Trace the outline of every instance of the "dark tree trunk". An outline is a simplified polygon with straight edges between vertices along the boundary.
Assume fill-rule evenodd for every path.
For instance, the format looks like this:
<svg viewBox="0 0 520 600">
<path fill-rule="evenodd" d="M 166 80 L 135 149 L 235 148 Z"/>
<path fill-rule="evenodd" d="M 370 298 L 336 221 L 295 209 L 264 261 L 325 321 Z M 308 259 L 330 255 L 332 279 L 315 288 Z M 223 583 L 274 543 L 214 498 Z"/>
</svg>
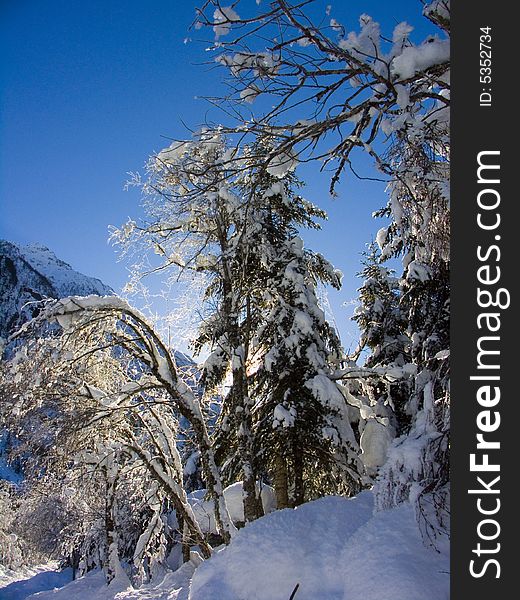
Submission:
<svg viewBox="0 0 520 600">
<path fill-rule="evenodd" d="M 298 444 L 294 444 L 293 456 L 294 470 L 294 507 L 304 503 L 304 485 L 303 470 L 304 466 L 303 455 L 301 448 Z"/>
<path fill-rule="evenodd" d="M 274 473 L 273 480 L 276 499 L 278 509 L 282 509 L 290 507 L 288 488 L 288 475 L 286 461 L 279 451 L 277 449 L 274 456 Z"/>
</svg>

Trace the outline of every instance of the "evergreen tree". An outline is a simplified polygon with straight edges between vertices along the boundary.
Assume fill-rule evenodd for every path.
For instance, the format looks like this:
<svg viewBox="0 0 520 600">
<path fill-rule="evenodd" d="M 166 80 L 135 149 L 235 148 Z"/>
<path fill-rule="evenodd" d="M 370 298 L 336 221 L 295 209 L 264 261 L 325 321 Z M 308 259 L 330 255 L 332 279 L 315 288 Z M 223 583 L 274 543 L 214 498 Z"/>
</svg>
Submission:
<svg viewBox="0 0 520 600">
<path fill-rule="evenodd" d="M 256 366 L 251 378 L 255 397 L 254 420 L 255 451 L 262 471 L 267 473 L 274 485 L 279 507 L 294 506 L 323 492 L 354 491 L 360 487 L 360 465 L 357 457 L 358 447 L 350 426 L 346 402 L 337 385 L 329 379 L 333 362 L 339 360 L 341 350 L 339 340 L 318 304 L 316 289 L 317 283 L 328 283 L 339 289 L 341 276 L 322 256 L 304 249 L 298 230 L 302 227 L 319 228 L 316 218 L 325 218 L 325 214 L 293 191 L 297 183 L 290 171 L 281 176 L 275 176 L 259 169 L 254 174 L 253 216 L 255 224 L 254 256 L 259 263 L 255 274 L 257 291 L 254 300 L 262 317 L 254 338 Z"/>
<path fill-rule="evenodd" d="M 435 0 L 422 4 L 423 14 L 432 24 L 432 33 L 420 44 L 413 43 L 409 23 L 398 23 L 389 36 L 382 35 L 380 25 L 365 13 L 359 20 L 359 31 L 349 31 L 335 18 L 329 25 L 314 21 L 303 5 L 279 0 L 257 9 L 240 0 L 233 5 L 232 13 L 220 10 L 218 1 L 209 1 L 202 6 L 197 18 L 200 26 L 213 27 L 215 60 L 228 72 L 231 93 L 227 100 L 239 122 L 231 122 L 227 130 L 241 136 L 266 137 L 276 142 L 267 154 L 258 152 L 255 162 L 271 173 L 288 164 L 319 159 L 333 169 L 329 190 L 334 194 L 341 176 L 350 168 L 356 173 L 353 161 L 357 149 L 367 153 L 388 182 L 389 202 L 383 213 L 391 218 L 390 226 L 378 234 L 383 260 L 392 257 L 403 258 L 403 276 L 400 281 L 400 309 L 405 319 L 410 351 L 403 366 L 360 367 L 350 364 L 336 375 L 344 380 L 358 379 L 358 387 L 363 387 L 363 379 L 379 377 L 382 382 L 409 379 L 409 394 L 402 406 L 409 420 L 389 451 L 388 462 L 380 474 L 376 493 L 380 506 L 391 506 L 408 499 L 413 501 L 426 538 L 433 538 L 436 529 L 443 530 L 448 502 L 449 369 L 448 364 L 449 197 L 450 0 Z M 251 116 L 242 118 L 243 102 L 254 103 Z M 372 403 L 361 397 L 357 399 L 365 414 Z M 433 513 L 425 507 L 435 505 Z"/>
<path fill-rule="evenodd" d="M 220 387 L 223 395 L 215 436 L 217 458 L 226 481 L 243 480 L 245 521 L 261 516 L 258 482 L 263 475 L 274 481 L 283 461 L 291 461 L 290 477 L 280 488 L 280 504 L 287 504 L 290 487 L 291 504 L 300 503 L 317 492 L 321 475 L 330 482 L 329 489 L 358 489 L 357 444 L 350 427 L 345 400 L 338 386 L 326 378 L 330 375 L 329 354 L 339 361 L 340 345 L 317 302 L 316 286 L 320 281 L 339 287 L 340 276 L 322 256 L 305 251 L 297 230 L 302 227 L 317 227 L 316 219 L 326 215 L 292 190 L 297 185 L 290 161 L 267 170 L 256 166 L 256 154 L 272 150 L 272 141 L 260 140 L 242 150 L 228 148 L 222 135 L 202 131 L 192 142 L 175 143 L 150 162 L 150 178 L 144 187 L 151 192 L 147 207 L 154 220 L 144 228 L 130 227 L 117 232 L 118 239 L 128 247 L 143 239 L 148 247 L 158 248 L 165 267 L 177 266 L 185 276 L 194 271 L 205 273 L 204 289 L 205 313 L 194 347 L 197 352 L 208 347 L 211 353 L 204 364 L 202 379 L 209 397 Z M 272 436 L 282 410 L 298 412 L 297 427 L 292 429 L 290 447 L 281 448 L 281 429 Z M 228 173 L 228 161 L 240 167 Z M 305 493 L 304 481 L 309 489 L 314 485 L 314 492 Z"/>
</svg>

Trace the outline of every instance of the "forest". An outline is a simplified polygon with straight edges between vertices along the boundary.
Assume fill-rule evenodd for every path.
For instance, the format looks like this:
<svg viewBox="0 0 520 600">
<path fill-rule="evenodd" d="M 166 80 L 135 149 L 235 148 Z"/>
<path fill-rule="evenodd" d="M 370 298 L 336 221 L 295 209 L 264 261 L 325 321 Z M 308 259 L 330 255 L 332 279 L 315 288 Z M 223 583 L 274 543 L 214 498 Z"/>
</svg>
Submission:
<svg viewBox="0 0 520 600">
<path fill-rule="evenodd" d="M 0 373 L 1 461 L 12 476 L 0 478 L 0 576 L 51 563 L 75 580 L 56 594 L 45 592 L 37 598 L 171 598 L 199 600 L 357 598 L 415 600 L 448 597 L 449 492 L 450 390 L 450 120 L 450 0 L 419 1 L 413 18 L 425 20 L 429 35 L 417 40 L 413 26 L 403 21 L 384 31 L 374 16 L 360 15 L 356 31 L 346 29 L 333 7 L 309 0 L 237 1 L 227 6 L 213 0 L 196 7 L 190 33 L 210 40 L 203 59 L 219 71 L 223 87 L 208 102 L 221 110 L 221 122 L 209 122 L 150 156 L 142 173 L 133 173 L 128 185 L 138 190 L 143 203 L 125 223 L 110 228 L 110 242 L 130 269 L 124 293 L 103 287 L 21 294 L 10 321 L 2 324 Z M 374 216 L 375 234 L 363 255 L 354 320 L 360 336 L 356 348 L 347 351 L 323 303 L 323 289 L 340 289 L 344 275 L 322 254 L 307 247 L 306 232 L 319 231 L 328 214 L 321 206 L 305 199 L 305 166 L 315 164 L 327 177 L 326 195 L 338 197 L 339 184 L 350 179 L 384 181 L 386 191 Z M 154 276 L 196 294 L 196 331 L 187 354 L 132 300 Z M 31 261 L 15 250 L 1 259 L 0 300 L 6 308 L 19 275 L 12 266 Z M 183 311 L 170 317 L 182 321 Z"/>
</svg>

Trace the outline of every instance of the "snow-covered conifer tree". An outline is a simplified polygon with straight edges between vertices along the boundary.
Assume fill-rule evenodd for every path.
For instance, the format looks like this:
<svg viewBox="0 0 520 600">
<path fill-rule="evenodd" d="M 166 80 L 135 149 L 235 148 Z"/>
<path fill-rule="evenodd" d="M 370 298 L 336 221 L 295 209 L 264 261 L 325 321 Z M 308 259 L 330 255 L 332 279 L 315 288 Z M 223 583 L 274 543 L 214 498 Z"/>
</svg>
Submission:
<svg viewBox="0 0 520 600">
<path fill-rule="evenodd" d="M 435 0 L 421 5 L 424 17 L 430 21 L 432 33 L 419 43 L 414 41 L 409 23 L 400 23 L 386 36 L 372 16 L 360 15 L 359 30 L 349 32 L 337 17 L 318 22 L 306 11 L 306 5 L 280 0 L 256 7 L 239 1 L 233 5 L 233 14 L 219 11 L 219 2 L 208 0 L 197 14 L 198 26 L 211 27 L 215 35 L 214 60 L 229 73 L 229 101 L 237 118 L 225 130 L 246 139 L 248 135 L 273 140 L 272 151 L 256 154 L 257 165 L 269 172 L 304 161 L 317 160 L 333 169 L 329 191 L 336 193 L 339 179 L 350 170 L 356 175 L 355 152 L 365 152 L 388 183 L 389 205 L 381 212 L 390 218 L 391 224 L 377 235 L 383 259 L 400 256 L 403 261 L 403 276 L 400 282 L 400 310 L 407 323 L 404 333 L 409 338 L 408 368 L 392 371 L 390 366 L 366 370 L 350 365 L 339 378 L 381 377 L 384 381 L 409 379 L 410 393 L 403 406 L 410 423 L 390 448 L 387 466 L 380 472 L 377 493 L 380 506 L 389 506 L 409 498 L 414 502 L 426 539 L 444 528 L 448 489 L 449 387 L 448 383 L 449 245 L 449 206 L 450 0 Z M 237 162 L 229 170 L 242 168 Z"/>
<path fill-rule="evenodd" d="M 252 340 L 251 390 L 254 396 L 253 413 L 253 435 L 256 459 L 260 470 L 267 473 L 274 485 L 279 508 L 299 504 L 326 491 L 353 491 L 359 489 L 360 467 L 357 455 L 359 449 L 350 426 L 347 404 L 338 386 L 328 378 L 334 360 L 340 360 L 339 340 L 318 304 L 316 289 L 319 282 L 339 287 L 341 275 L 320 255 L 305 249 L 297 228 L 306 227 L 318 228 L 317 219 L 327 216 L 293 190 L 298 184 L 290 169 L 278 168 L 274 174 L 252 167 L 251 172 L 239 178 L 250 196 L 249 207 L 250 217 L 255 226 L 251 228 L 246 246 L 250 255 L 248 269 L 252 304 L 259 319 Z M 269 152 L 270 142 L 257 141 L 257 145 L 263 144 L 265 153 Z M 256 146 L 250 150 L 254 155 L 260 150 Z"/>
<path fill-rule="evenodd" d="M 274 442 L 268 448 L 266 430 L 274 432 L 275 416 L 281 413 L 284 401 L 295 411 L 299 405 L 298 427 L 294 429 L 290 462 L 299 462 L 291 473 L 292 504 L 304 500 L 304 470 L 309 476 L 308 456 L 320 457 L 321 468 L 313 470 L 315 483 L 324 473 L 339 481 L 339 471 L 331 474 L 330 465 L 342 463 L 343 485 L 348 477 L 350 488 L 356 488 L 359 476 L 355 456 L 357 445 L 349 425 L 345 400 L 335 383 L 320 381 L 329 371 L 329 353 L 339 355 L 339 343 L 317 303 L 315 288 L 319 281 L 339 286 L 339 275 L 323 257 L 304 250 L 297 233 L 298 227 L 317 227 L 315 219 L 325 214 L 304 200 L 291 189 L 298 184 L 292 175 L 293 165 L 282 163 L 267 171 L 257 168 L 256 157 L 259 152 L 268 154 L 272 148 L 271 140 L 260 140 L 242 150 L 227 146 L 225 138 L 217 132 L 202 131 L 192 141 L 176 142 L 153 158 L 149 164 L 150 178 L 144 185 L 146 206 L 153 222 L 145 227 L 132 224 L 114 233 L 126 249 L 143 242 L 145 249 L 152 247 L 160 254 L 161 268 L 172 268 L 185 276 L 197 271 L 205 273 L 204 314 L 194 349 L 209 348 L 210 354 L 204 365 L 202 380 L 210 394 L 217 385 L 224 390 L 215 436 L 217 457 L 229 482 L 243 479 L 245 520 L 251 520 L 262 514 L 257 483 L 262 474 L 274 479 L 271 453 L 277 448 Z M 285 370 L 265 368 L 285 359 L 291 354 Z M 268 388 L 277 389 L 270 402 L 265 400 Z M 279 466 L 286 449 L 276 449 Z M 237 165 L 241 167 L 229 173 L 228 164 Z M 309 453 L 303 450 L 308 441 Z"/>
</svg>

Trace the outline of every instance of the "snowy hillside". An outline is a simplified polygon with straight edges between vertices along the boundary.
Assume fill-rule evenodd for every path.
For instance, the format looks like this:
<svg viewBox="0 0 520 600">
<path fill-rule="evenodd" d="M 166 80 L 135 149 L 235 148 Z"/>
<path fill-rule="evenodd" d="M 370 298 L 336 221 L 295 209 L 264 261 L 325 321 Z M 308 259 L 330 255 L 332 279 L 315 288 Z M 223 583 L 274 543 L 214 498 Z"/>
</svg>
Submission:
<svg viewBox="0 0 520 600">
<path fill-rule="evenodd" d="M 66 263 L 57 258 L 53 252 L 44 246 L 37 244 L 22 246 L 0 239 L 0 337 L 5 337 L 19 324 L 33 315 L 30 303 L 46 298 L 59 298 L 70 295 L 113 295 L 113 290 L 99 280 L 79 273 Z"/>
<path fill-rule="evenodd" d="M 229 546 L 217 550 L 211 559 L 205 561 L 193 570 L 198 562 L 186 564 L 174 573 L 170 572 L 140 589 L 133 589 L 123 575 L 107 588 L 104 577 L 97 571 L 58 590 L 43 592 L 30 598 L 41 600 L 139 600 L 143 599 L 166 600 L 288 600 L 296 586 L 295 600 L 446 600 L 449 596 L 449 563 L 447 554 L 434 552 L 423 545 L 415 523 L 412 506 L 406 504 L 388 511 L 373 512 L 373 495 L 366 491 L 355 498 L 327 497 L 307 503 L 296 509 L 287 509 L 270 514 L 241 529 Z M 25 596 L 14 592 L 24 589 L 20 582 L 4 588 L 4 597 L 19 600 Z"/>
<path fill-rule="evenodd" d="M 70 265 L 59 259 L 53 252 L 43 245 L 35 243 L 19 248 L 24 258 L 35 270 L 42 274 L 51 282 L 59 297 L 74 295 L 79 295 L 83 296 L 93 294 L 102 296 L 113 294 L 113 290 L 98 279 L 84 275 L 72 269 Z"/>
</svg>

